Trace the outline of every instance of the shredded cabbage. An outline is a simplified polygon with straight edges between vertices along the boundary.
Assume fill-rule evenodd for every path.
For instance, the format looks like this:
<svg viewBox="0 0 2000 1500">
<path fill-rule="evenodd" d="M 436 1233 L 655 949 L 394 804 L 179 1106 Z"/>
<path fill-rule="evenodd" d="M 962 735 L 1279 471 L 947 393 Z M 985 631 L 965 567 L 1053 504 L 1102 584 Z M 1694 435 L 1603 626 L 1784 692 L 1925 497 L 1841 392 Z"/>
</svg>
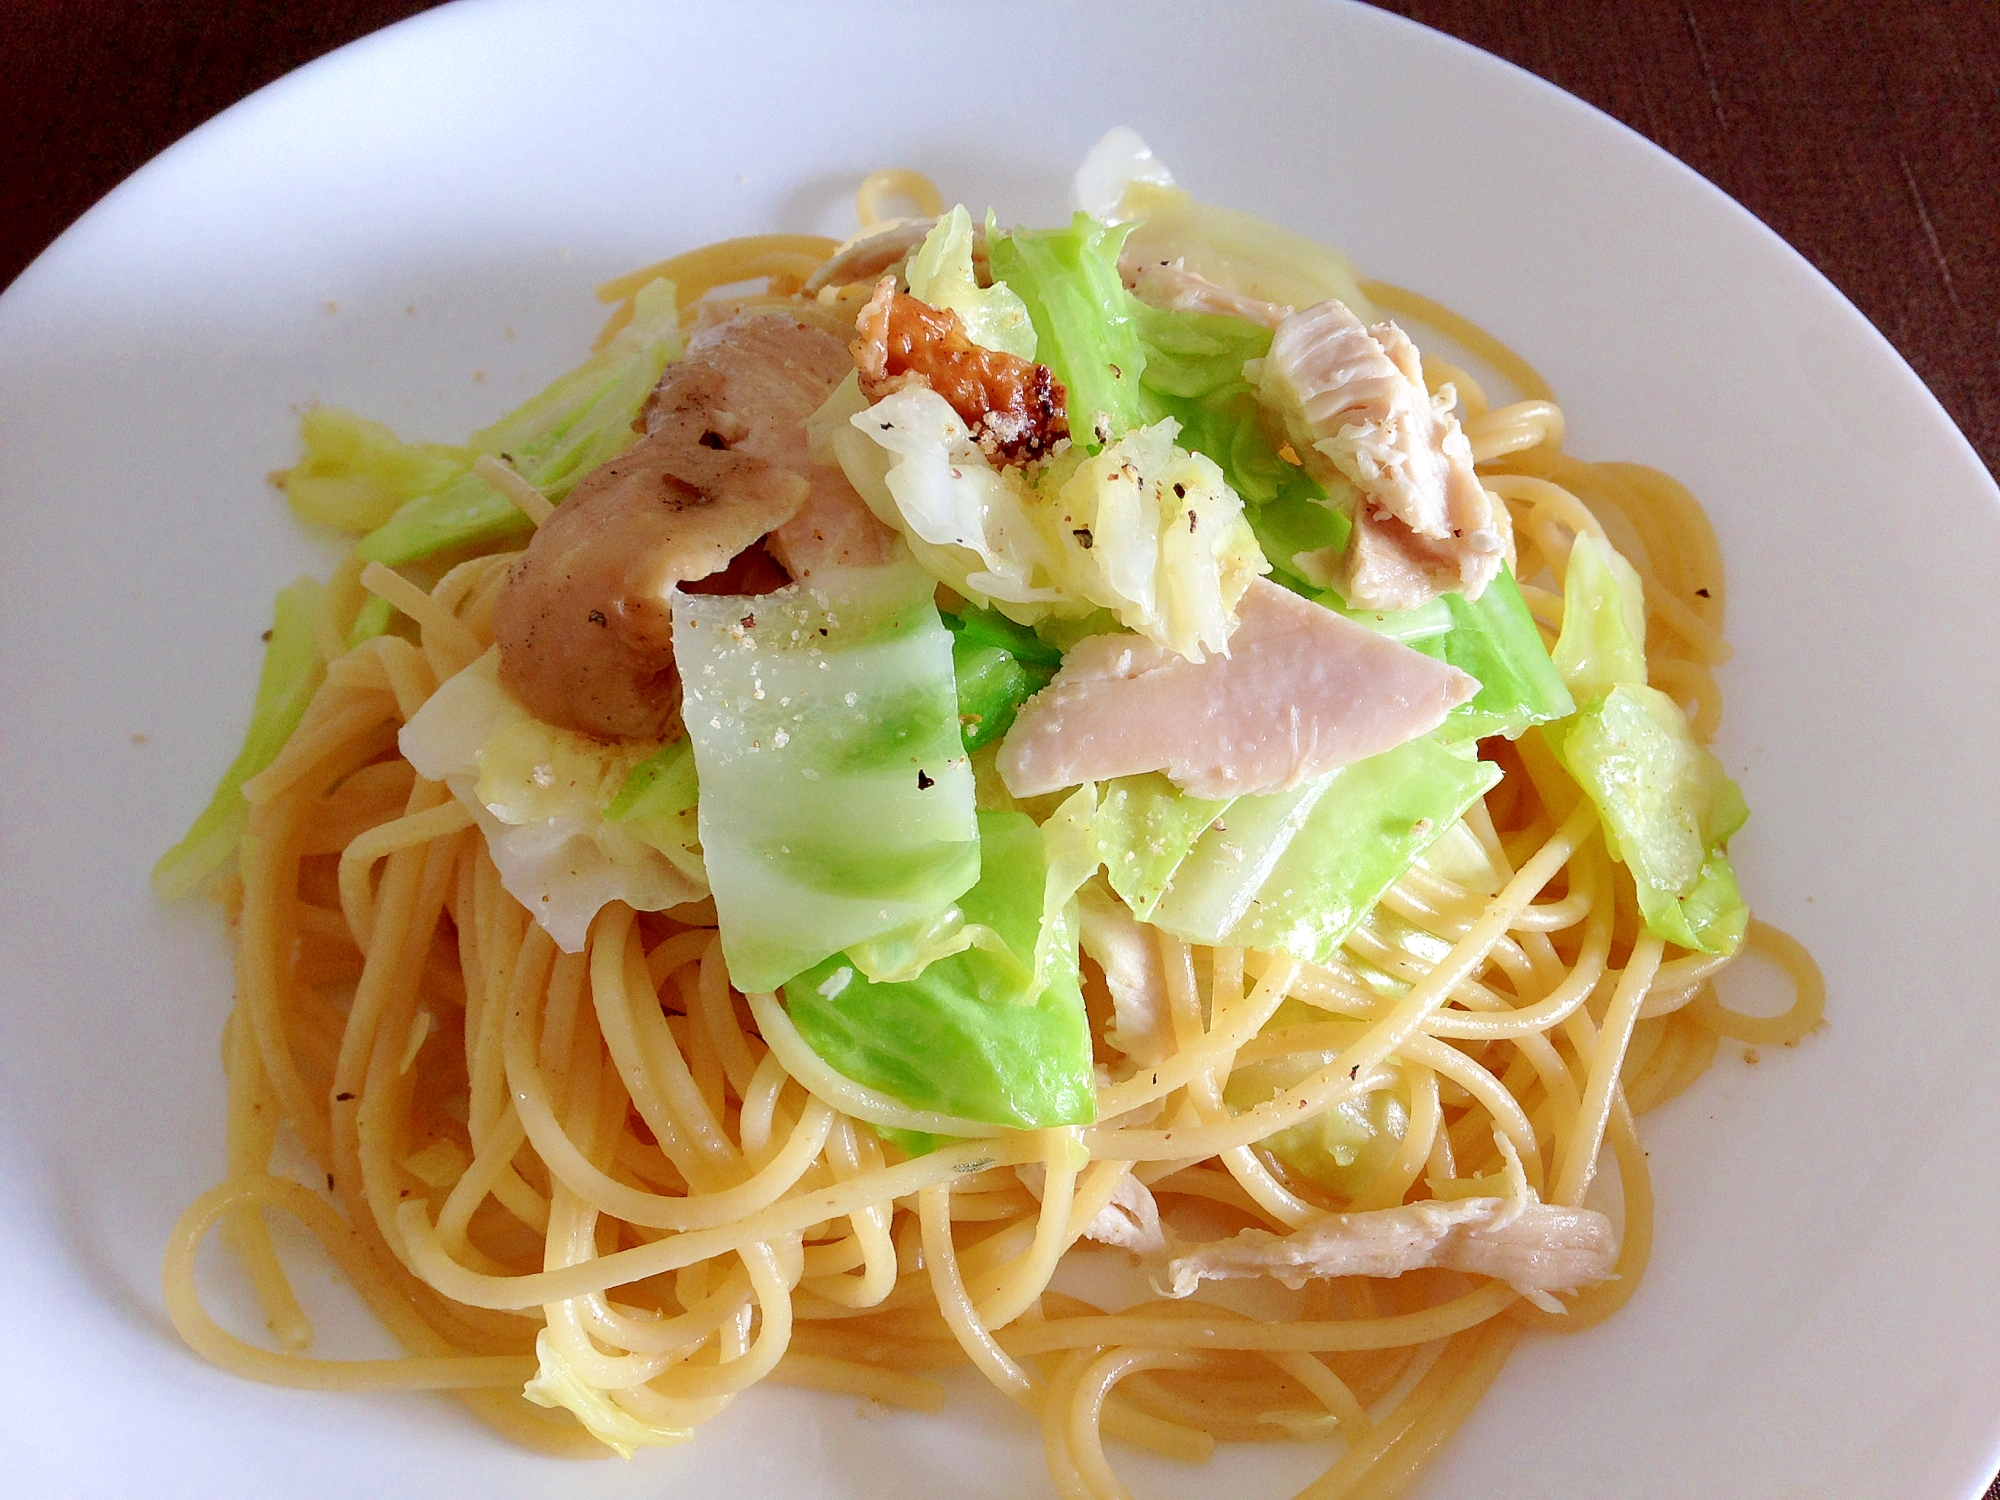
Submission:
<svg viewBox="0 0 2000 1500">
<path fill-rule="evenodd" d="M 855 414 L 833 441 L 843 470 L 880 519 L 902 531 L 924 568 L 967 598 L 1029 625 L 1053 615 L 1079 619 L 1102 607 L 1123 625 L 1197 662 L 1225 647 L 1234 626 L 1234 607 L 1251 578 L 1269 570 L 1235 495 L 1212 460 L 1176 447 L 1173 419 L 1129 432 L 1093 457 L 1080 454 L 1029 475 L 1018 468 L 994 468 L 948 403 L 933 391 L 912 385 Z"/>
</svg>

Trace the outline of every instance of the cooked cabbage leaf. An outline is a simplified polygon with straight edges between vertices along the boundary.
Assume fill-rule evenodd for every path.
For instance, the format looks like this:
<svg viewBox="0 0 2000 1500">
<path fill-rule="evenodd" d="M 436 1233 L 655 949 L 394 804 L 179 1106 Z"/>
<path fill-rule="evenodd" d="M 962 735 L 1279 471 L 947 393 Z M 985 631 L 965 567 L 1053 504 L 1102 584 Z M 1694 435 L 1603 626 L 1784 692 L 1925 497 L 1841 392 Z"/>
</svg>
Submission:
<svg viewBox="0 0 2000 1500">
<path fill-rule="evenodd" d="M 223 774 L 209 802 L 180 841 L 157 860 L 150 877 L 158 896 L 171 901 L 197 892 L 231 869 L 249 814 L 241 789 L 244 782 L 270 764 L 291 736 L 326 672 L 317 644 L 315 622 L 323 589 L 314 579 L 302 577 L 278 592 L 250 721 L 241 750 Z"/>
<path fill-rule="evenodd" d="M 1218 466 L 1176 446 L 1174 420 L 1132 430 L 1091 457 L 1077 449 L 1031 477 L 1017 467 L 994 468 L 943 396 L 913 385 L 891 393 L 853 417 L 832 439 L 841 467 L 877 516 L 904 534 L 920 564 L 977 606 L 990 606 L 1026 625 L 1051 616 L 1081 618 L 1104 608 L 1120 623 L 1195 661 L 1225 646 L 1234 623 L 1233 607 L 1251 578 L 1269 569 Z"/>
<path fill-rule="evenodd" d="M 682 346 L 674 287 L 657 279 L 636 293 L 634 319 L 596 354 L 523 405 L 467 440 L 468 455 L 502 455 L 551 501 L 560 501 L 582 477 L 633 444 L 633 424 L 668 361 L 679 357 Z M 478 476 L 467 472 L 437 490 L 411 498 L 356 545 L 360 556 L 396 566 L 443 551 L 503 540 L 526 533 L 531 525 L 517 507 Z"/>
<path fill-rule="evenodd" d="M 942 616 L 953 635 L 953 658 L 962 736 L 968 753 L 999 739 L 1011 727 L 1020 705 L 1049 682 L 1061 661 L 1061 654 L 1023 627 L 996 612 L 968 605 L 957 613 Z"/>
<path fill-rule="evenodd" d="M 1613 549 L 1586 533 L 1576 536 L 1565 573 L 1563 626 L 1552 658 L 1583 707 L 1573 718 L 1547 730 L 1552 748 L 1598 809 L 1609 851 L 1632 872 L 1646 929 L 1691 951 L 1734 953 L 1747 929 L 1748 915 L 1726 853 L 1727 840 L 1749 817 L 1742 794 L 1714 755 L 1696 740 L 1684 713 L 1671 697 L 1646 685 L 1643 592 L 1636 570 Z"/>
<path fill-rule="evenodd" d="M 1726 853 L 1727 840 L 1748 818 L 1743 795 L 1713 753 L 1696 741 L 1681 709 L 1668 695 L 1649 687 L 1621 683 L 1551 734 L 1561 761 L 1597 806 L 1611 853 L 1631 869 L 1647 930 L 1684 948 L 1712 953 L 1733 954 L 1747 929 L 1748 915 Z"/>
<path fill-rule="evenodd" d="M 1275 867 L 1339 772 L 1332 772 L 1279 792 L 1236 798 L 1205 830 L 1171 876 L 1170 888 L 1154 909 L 1149 919 L 1166 930 L 1196 943 L 1219 944 L 1230 940 Z"/>
<path fill-rule="evenodd" d="M 1139 390 L 1146 357 L 1138 336 L 1134 302 L 1120 278 L 1116 263 L 1127 232 L 1077 213 L 1067 229 L 1017 230 L 1004 236 L 989 236 L 989 264 L 993 278 L 1006 282 L 1024 303 L 1033 322 L 1039 359 L 1065 388 L 1072 439 L 1079 444 L 1106 443 L 1148 420 Z"/>
<path fill-rule="evenodd" d="M 1551 661 L 1576 702 L 1587 702 L 1621 684 L 1646 684 L 1644 590 L 1638 573 L 1622 555 L 1586 532 L 1575 537 L 1565 572 L 1563 625 Z"/>
<path fill-rule="evenodd" d="M 1397 1149 L 1408 1129 L 1409 1107 L 1395 1087 L 1383 1086 L 1348 1096 L 1335 1105 L 1256 1142 L 1293 1173 L 1349 1199 L 1379 1173 Z M 1233 1069 L 1224 1090 L 1224 1101 L 1232 1112 L 1244 1114 L 1335 1063 L 1337 1051 L 1308 1051 L 1242 1064 Z M 1287 1000 L 1273 1019 L 1272 1027 L 1319 1019 L 1299 1003 Z"/>
<path fill-rule="evenodd" d="M 398 747 L 421 775 L 444 783 L 474 815 L 505 888 L 546 928 L 564 952 L 581 951 L 593 916 L 615 899 L 641 910 L 660 910 L 698 899 L 708 892 L 698 856 L 679 842 L 684 828 L 664 819 L 661 831 L 607 815 L 636 770 L 662 749 L 647 742 L 608 743 L 542 722 L 500 685 L 496 648 L 442 684 L 401 730 Z"/>
<path fill-rule="evenodd" d="M 905 555 L 882 567 L 829 571 L 757 599 L 680 594 L 674 602 L 674 648 L 683 683 L 683 713 L 700 781 L 700 839 L 732 980 L 745 991 L 768 991 L 849 946 L 937 916 L 977 879 L 980 858 L 970 765 L 960 737 L 950 637 L 938 617 L 932 580 Z"/>
<path fill-rule="evenodd" d="M 1285 847 L 1225 940 L 1232 945 L 1263 950 L 1278 949 L 1310 962 L 1327 963 L 1354 926 L 1374 907 L 1389 887 L 1487 791 L 1502 779 L 1500 767 L 1472 756 L 1469 747 L 1450 747 L 1433 733 L 1332 772 L 1324 792 L 1314 802 L 1303 825 Z M 1227 815 L 1232 827 L 1244 800 L 1240 799 Z"/>
<path fill-rule="evenodd" d="M 1179 443 L 1214 460 L 1241 501 L 1260 547 L 1287 586 L 1312 595 L 1327 581 L 1322 571 L 1296 561 L 1302 554 L 1338 555 L 1352 527 L 1344 508 L 1354 503 L 1343 480 L 1341 496 L 1334 497 L 1299 464 L 1285 461 L 1280 452 L 1281 437 L 1264 416 L 1242 366 L 1268 353 L 1273 330 L 1234 316 L 1157 309 L 1133 299 L 1133 316 L 1146 357 L 1140 383 L 1147 416 L 1152 422 L 1171 415 L 1180 424 Z"/>
<path fill-rule="evenodd" d="M 1459 820 L 1469 805 L 1499 780 L 1499 769 L 1432 734 L 1280 792 L 1219 802 L 1192 798 L 1155 773 L 1107 782 L 1094 821 L 1097 850 L 1113 888 L 1137 916 L 1191 941 L 1284 951 L 1311 962 L 1325 962 L 1398 877 Z"/>
<path fill-rule="evenodd" d="M 966 919 L 1000 936 L 1004 954 L 978 946 L 935 960 L 911 981 L 872 983 L 845 954 L 829 957 L 784 985 L 784 1001 L 802 1037 L 837 1072 L 915 1108 L 1024 1129 L 1086 1123 L 1094 1118 L 1091 1040 L 1080 991 L 1074 902 L 1066 900 L 1045 930 L 1042 912 L 1051 869 L 1042 832 L 1024 814 L 984 811 L 977 816 L 982 865 L 978 882 L 959 901 Z M 1020 975 L 1032 967 L 1038 946 L 1047 952 L 1041 991 L 1022 1004 Z"/>
<path fill-rule="evenodd" d="M 1036 352 L 1036 333 L 1023 300 L 1000 279 L 981 289 L 974 272 L 971 218 L 966 208 L 960 204 L 940 219 L 910 259 L 907 275 L 911 295 L 931 306 L 956 313 L 973 344 L 1032 360 Z"/>
<path fill-rule="evenodd" d="M 476 454 L 469 448 L 401 440 L 386 426 L 339 407 L 314 407 L 299 419 L 305 455 L 280 481 L 292 510 L 303 520 L 362 534 L 386 522 L 405 501 L 443 489 L 468 470 Z"/>
<path fill-rule="evenodd" d="M 1104 784 L 1095 819 L 1098 848 L 1111 886 L 1137 917 L 1147 921 L 1172 885 L 1175 873 L 1194 846 L 1233 803 L 1200 799 L 1183 792 L 1159 772 L 1117 778 Z"/>
<path fill-rule="evenodd" d="M 698 840 L 698 780 L 691 743 L 684 737 L 661 748 L 654 756 L 634 766 L 618 793 L 605 808 L 603 815 L 608 821 L 623 823 L 706 890 L 707 878 Z"/>
<path fill-rule="evenodd" d="M 1187 269 L 1238 293 L 1300 310 L 1333 297 L 1347 305 L 1365 324 L 1376 320 L 1375 308 L 1362 291 L 1351 261 L 1333 249 L 1254 215 L 1199 202 L 1178 188 L 1140 180 L 1129 184 L 1116 215 L 1132 225 L 1123 246 L 1133 258 L 1145 261 L 1180 261 Z"/>
<path fill-rule="evenodd" d="M 1432 602 L 1449 611 L 1450 629 L 1443 634 L 1409 639 L 1413 648 L 1464 671 L 1480 683 L 1480 690 L 1470 701 L 1452 710 L 1439 732 L 1446 738 L 1480 738 L 1498 734 L 1514 740 L 1530 726 L 1566 717 L 1575 711 L 1575 703 L 1556 667 L 1511 573 L 1504 567 L 1473 602 L 1453 591 Z"/>
</svg>

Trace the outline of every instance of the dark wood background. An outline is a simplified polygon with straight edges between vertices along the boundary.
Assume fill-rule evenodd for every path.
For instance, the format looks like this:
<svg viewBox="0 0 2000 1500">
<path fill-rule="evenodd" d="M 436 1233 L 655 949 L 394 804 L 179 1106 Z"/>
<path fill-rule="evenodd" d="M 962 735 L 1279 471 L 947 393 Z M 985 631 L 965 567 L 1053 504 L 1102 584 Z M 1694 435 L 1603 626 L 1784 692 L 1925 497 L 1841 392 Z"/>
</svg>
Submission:
<svg viewBox="0 0 2000 1500">
<path fill-rule="evenodd" d="M 1994 473 L 2000 476 L 2000 0 L 1528 0 L 1402 0 L 1384 7 L 1452 34 L 1532 71 L 1614 115 L 1707 176 L 1804 253 L 1885 333 L 1937 395 Z M 429 5 L 423 0 L 0 0 L 0 283 L 7 284 L 66 226 L 138 166 L 215 113 L 303 62 Z"/>
</svg>

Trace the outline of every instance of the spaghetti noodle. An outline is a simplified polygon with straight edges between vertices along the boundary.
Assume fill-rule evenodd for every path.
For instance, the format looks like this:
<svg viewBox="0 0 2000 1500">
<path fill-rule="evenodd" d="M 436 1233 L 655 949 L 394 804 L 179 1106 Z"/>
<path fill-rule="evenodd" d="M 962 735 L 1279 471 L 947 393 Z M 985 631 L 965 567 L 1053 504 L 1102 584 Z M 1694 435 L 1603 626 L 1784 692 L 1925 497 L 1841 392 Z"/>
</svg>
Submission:
<svg viewBox="0 0 2000 1500">
<path fill-rule="evenodd" d="M 1633 1119 L 1692 1085 L 1725 1039 L 1791 1044 L 1818 1024 L 1824 992 L 1809 955 L 1761 922 L 1744 943 L 1787 973 L 1797 996 L 1783 1016 L 1745 1017 L 1717 999 L 1718 957 L 1670 950 L 1648 932 L 1589 803 L 1537 735 L 1487 746 L 1506 774 L 1466 821 L 1506 880 L 1490 898 L 1418 864 L 1382 903 L 1426 938 L 1429 959 L 1358 932 L 1328 965 L 1159 936 L 1175 1041 L 1170 1056 L 1097 1088 L 1097 1124 L 1024 1132 L 914 1109 L 834 1072 L 797 1033 L 777 997 L 732 989 L 710 902 L 650 913 L 606 906 L 579 954 L 564 953 L 507 891 L 470 814 L 397 755 L 396 734 L 446 680 L 492 645 L 494 598 L 514 551 L 489 548 L 423 586 L 380 564 L 348 564 L 319 601 L 324 678 L 279 756 L 243 785 L 235 1006 L 227 1028 L 228 1175 L 182 1215 L 167 1249 L 163 1283 L 173 1324 L 202 1356 L 247 1378 L 318 1389 L 446 1389 L 502 1433 L 542 1451 L 582 1456 L 690 1432 L 753 1384 L 770 1379 L 936 1412 L 945 1397 L 929 1373 L 969 1363 L 1037 1420 L 1057 1491 L 1066 1497 L 1124 1496 L 1104 1436 L 1197 1462 L 1219 1442 L 1339 1438 L 1341 1454 L 1305 1496 L 1392 1496 L 1475 1404 L 1526 1329 L 1571 1333 L 1606 1318 L 1634 1293 L 1650 1253 L 1652 1197 Z M 1610 1148 L 1624 1220 L 1614 1275 L 1544 1311 L 1503 1282 L 1441 1269 L 1311 1282 L 1290 1319 L 1268 1323 L 1201 1301 L 1148 1300 L 1107 1312 L 1050 1283 L 1127 1180 L 1143 1184 L 1169 1215 L 1283 1233 L 1326 1215 L 1464 1195 L 1514 1169 L 1550 1205 L 1580 1206 Z M 1472 325 L 1409 291 L 1371 282 L 1370 299 L 1450 334 L 1522 393 L 1498 408 L 1466 374 L 1433 359 L 1427 378 L 1457 387 L 1480 480 L 1511 512 L 1523 597 L 1551 637 L 1562 622 L 1561 578 L 1576 536 L 1609 537 L 1645 584 L 1647 666 L 1707 739 L 1721 712 L 1712 670 L 1726 657 L 1722 559 L 1696 500 L 1656 470 L 1569 456 L 1561 410 L 1534 369 Z M 1344 1198 L 1289 1173 L 1259 1142 L 1379 1084 L 1387 1069 L 1408 1108 L 1403 1137 Z M 299 1220 L 410 1354 L 398 1360 L 317 1360 L 266 1226 L 272 1212 Z M 787 299 L 837 247 L 805 236 L 755 236 L 694 251 L 605 285 L 613 338 L 654 275 L 670 276 L 688 307 L 709 290 L 766 278 L 766 299 Z M 283 1352 L 239 1340 L 212 1321 L 194 1290 L 197 1247 L 223 1224 Z M 1293 1082 L 1246 1109 L 1224 1101 L 1238 1069 L 1291 1059 Z M 936 190 L 913 174 L 876 174 L 862 191 L 865 223 L 898 194 L 935 214 Z M 369 595 L 406 616 L 412 630 L 344 646 Z M 324 1179 L 325 1195 L 275 1170 L 280 1120 Z M 538 523 L 549 503 L 529 480 L 488 458 L 491 480 Z M 876 1129 L 956 1138 L 909 1157 Z"/>
</svg>

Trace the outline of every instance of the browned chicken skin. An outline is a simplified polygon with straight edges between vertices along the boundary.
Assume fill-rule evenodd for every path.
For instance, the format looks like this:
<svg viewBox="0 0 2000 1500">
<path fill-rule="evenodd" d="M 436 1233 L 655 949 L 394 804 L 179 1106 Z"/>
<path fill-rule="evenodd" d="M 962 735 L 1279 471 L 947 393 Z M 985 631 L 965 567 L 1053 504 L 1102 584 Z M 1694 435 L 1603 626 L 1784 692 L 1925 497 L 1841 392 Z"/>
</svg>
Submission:
<svg viewBox="0 0 2000 1500">
<path fill-rule="evenodd" d="M 1068 432 L 1065 391 L 1047 366 L 972 343 L 958 315 L 897 291 L 894 276 L 884 276 L 858 318 L 853 357 L 863 393 L 871 402 L 917 378 L 950 403 L 988 455 L 1006 463 L 1043 458 Z"/>
<path fill-rule="evenodd" d="M 821 513 L 839 513 L 841 496 L 818 493 L 847 483 L 837 470 L 815 469 L 807 456 L 803 422 L 852 366 L 841 339 L 784 312 L 754 312 L 704 330 L 691 342 L 686 359 L 669 367 L 645 409 L 646 434 L 634 447 L 587 476 L 545 522 L 510 571 L 496 601 L 494 621 L 503 682 L 538 718 L 605 738 L 657 738 L 669 730 L 678 708 L 671 644 L 672 593 L 677 584 L 718 574 L 739 554 L 801 513 L 811 499 Z"/>
</svg>

